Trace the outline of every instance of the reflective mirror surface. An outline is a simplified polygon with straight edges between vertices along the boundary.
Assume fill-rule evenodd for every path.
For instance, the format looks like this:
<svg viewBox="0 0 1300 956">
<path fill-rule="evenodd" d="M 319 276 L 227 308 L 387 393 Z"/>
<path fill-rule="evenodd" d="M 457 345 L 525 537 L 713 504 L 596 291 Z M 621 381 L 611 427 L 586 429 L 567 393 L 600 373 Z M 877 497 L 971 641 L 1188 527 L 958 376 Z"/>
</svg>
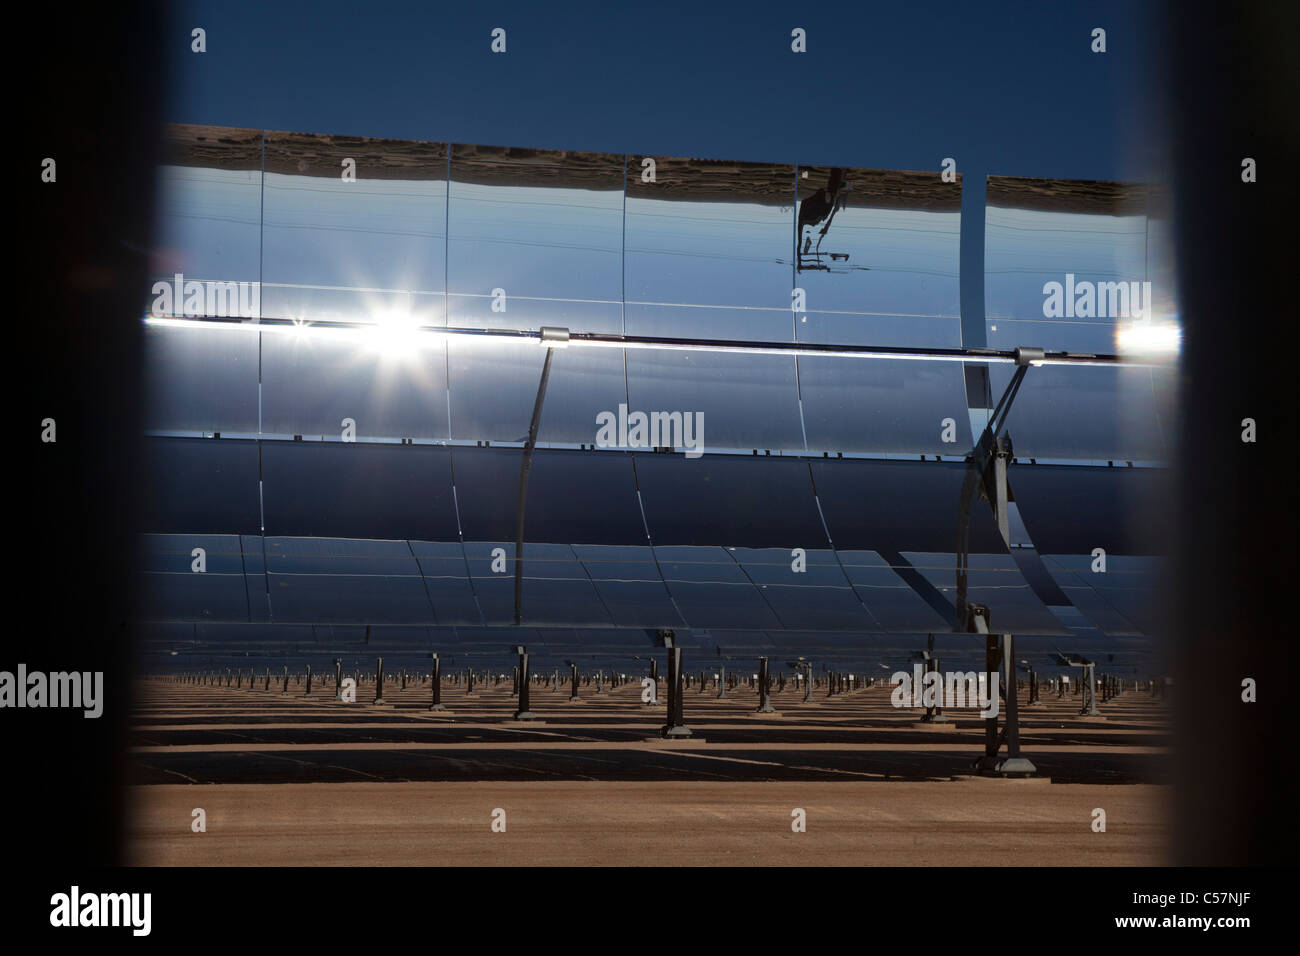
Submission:
<svg viewBox="0 0 1300 956">
<path fill-rule="evenodd" d="M 641 347 L 570 342 L 552 351 L 534 450 L 525 452 L 547 352 L 530 333 L 541 329 L 719 343 L 961 349 L 961 185 L 935 173 L 579 152 L 180 126 L 170 128 L 147 329 L 149 516 L 141 572 L 156 640 L 216 641 L 283 651 L 305 641 L 499 656 L 502 646 L 536 640 L 560 655 L 633 654 L 651 646 L 654 628 L 676 628 L 681 645 L 712 656 L 807 653 L 868 665 L 954 627 L 959 500 L 976 434 L 1015 370 L 1013 365 Z M 996 630 L 1052 641 L 1134 642 L 1159 632 L 1150 602 L 1162 543 L 1142 508 L 1163 487 L 1160 463 L 1171 455 L 1176 366 L 1030 368 L 1008 419 L 1009 539 L 1004 541 L 984 500 L 970 508 L 970 599 L 988 604 Z M 986 344 L 1114 354 L 1131 344 L 1135 311 L 1177 326 L 1167 196 L 1144 185 L 990 178 L 985 233 Z M 514 628 L 516 567 L 522 567 L 522 628 Z M 192 572 L 193 549 L 206 551 L 207 573 Z M 1094 548 L 1106 550 L 1107 572 L 1092 571 Z M 637 415 L 668 429 L 636 432 Z"/>
</svg>

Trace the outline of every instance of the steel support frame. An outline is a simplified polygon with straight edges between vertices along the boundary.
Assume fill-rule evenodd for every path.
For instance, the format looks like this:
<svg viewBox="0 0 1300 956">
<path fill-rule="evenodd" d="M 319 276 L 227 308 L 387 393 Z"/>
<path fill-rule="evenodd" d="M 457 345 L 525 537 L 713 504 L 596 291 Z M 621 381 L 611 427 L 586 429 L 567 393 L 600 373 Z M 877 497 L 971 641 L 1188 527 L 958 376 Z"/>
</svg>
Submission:
<svg viewBox="0 0 1300 956">
<path fill-rule="evenodd" d="M 432 711 L 445 711 L 446 707 L 441 702 L 441 686 L 440 661 L 439 654 L 435 652 L 431 654 L 431 703 L 427 710 Z"/>
<path fill-rule="evenodd" d="M 999 735 L 997 715 L 985 718 L 985 754 L 974 763 L 975 769 L 981 773 L 1001 775 L 1030 775 L 1036 772 L 1034 765 L 1019 752 L 1018 710 L 1013 635 L 1009 633 L 998 635 L 990 630 L 989 609 L 984 605 L 967 603 L 971 505 L 977 489 L 992 508 L 998 529 L 1008 548 L 1011 543 L 1009 522 L 1007 468 L 1010 450 L 999 436 L 1031 363 L 1042 358 L 1043 352 L 1037 349 L 1016 349 L 1017 368 L 991 415 L 973 450 L 960 496 L 956 579 L 957 589 L 956 605 L 958 630 L 985 636 L 987 682 L 990 689 L 998 672 L 1004 674 L 1005 713 L 1004 730 Z M 1005 743 L 1007 757 L 999 759 L 999 751 Z"/>
<path fill-rule="evenodd" d="M 517 497 L 515 536 L 514 601 L 514 624 L 520 627 L 522 620 L 524 532 L 526 499 L 533 454 L 535 448 L 555 349 L 547 345 L 542 371 L 537 391 L 528 434 L 523 453 Z M 548 340 L 547 333 L 554 330 L 542 329 L 542 340 L 544 345 Z M 563 337 L 567 342 L 568 332 L 563 329 Z"/>
<path fill-rule="evenodd" d="M 974 768 L 982 774 L 1006 776 L 1025 776 L 1037 773 L 1035 765 L 1020 753 L 1018 718 L 1018 696 L 1015 684 L 1014 639 L 1011 633 L 997 634 L 989 630 L 989 611 L 983 604 L 968 605 L 968 632 L 985 636 L 986 664 L 986 685 L 990 690 L 990 705 L 998 700 L 993 691 L 995 679 L 1004 684 L 1005 704 L 1005 719 L 1003 729 L 999 734 L 997 714 L 985 717 L 985 754 L 974 762 Z M 999 752 L 1005 744 L 1006 756 L 1000 759 Z"/>
<path fill-rule="evenodd" d="M 770 673 L 768 656 L 759 657 L 759 666 L 758 687 L 759 703 L 755 712 L 761 714 L 775 714 L 776 712 L 770 701 Z"/>
<path fill-rule="evenodd" d="M 533 720 L 537 717 L 530 709 L 530 690 L 531 676 L 529 670 L 529 656 L 525 648 L 520 648 L 517 681 L 518 702 L 517 709 L 514 715 L 514 720 L 525 721 Z"/>
<path fill-rule="evenodd" d="M 667 717 L 665 725 L 661 729 L 661 736 L 666 739 L 689 738 L 693 733 L 683 722 L 684 673 L 682 663 L 682 649 L 676 644 L 674 635 L 661 632 L 667 649 L 668 669 L 668 686 Z"/>
</svg>

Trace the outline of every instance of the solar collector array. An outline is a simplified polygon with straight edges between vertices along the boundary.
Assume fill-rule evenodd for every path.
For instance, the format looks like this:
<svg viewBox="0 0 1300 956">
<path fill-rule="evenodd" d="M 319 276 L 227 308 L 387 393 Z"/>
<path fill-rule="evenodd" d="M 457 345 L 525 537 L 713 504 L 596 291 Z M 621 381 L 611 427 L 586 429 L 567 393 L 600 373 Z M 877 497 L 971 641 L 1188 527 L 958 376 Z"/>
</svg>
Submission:
<svg viewBox="0 0 1300 956">
<path fill-rule="evenodd" d="M 804 254 L 798 212 L 836 173 L 828 168 L 656 158 L 656 181 L 643 182 L 640 157 L 177 127 L 164 180 L 163 246 L 186 277 L 261 282 L 260 317 L 314 322 L 379 320 L 395 311 L 412 324 L 718 337 L 738 341 L 959 346 L 960 187 L 929 174 L 846 169 L 847 197 L 819 246 L 844 257 L 815 269 Z M 793 634 L 798 628 L 863 633 L 947 629 L 962 463 L 819 459 L 818 454 L 959 455 L 973 444 L 966 381 L 957 363 L 569 348 L 555 355 L 532 473 L 525 530 L 525 624 L 593 629 L 669 626 Z M 160 437 L 149 440 L 149 532 L 192 539 L 218 532 L 237 542 L 208 583 L 181 582 L 182 569 L 147 565 L 152 616 L 165 620 L 491 627 L 511 622 L 518 449 L 475 446 L 524 441 L 544 353 L 535 343 L 434 339 L 395 356 L 324 336 L 151 326 L 146 333 L 152 391 L 148 426 L 157 433 L 257 436 L 215 439 Z M 1115 404 L 1131 380 L 1155 393 L 1169 385 L 1151 370 L 1033 369 L 1010 423 L 1020 456 L 1153 460 L 1168 452 L 1147 408 Z M 1087 554 L 1079 529 L 1129 555 L 1145 554 L 1118 507 L 1134 480 L 1109 471 L 1012 469 L 1012 484 L 1034 543 L 1056 554 Z M 597 414 L 619 407 L 704 412 L 706 452 L 758 450 L 758 457 L 557 450 L 595 443 Z M 972 514 L 972 550 L 993 560 L 974 585 L 1006 626 L 1049 635 L 1070 633 L 1039 603 L 980 505 Z M 1053 564 L 1053 576 L 1100 628 L 1133 633 L 1130 588 L 1103 588 Z M 990 271 L 1027 257 L 1040 273 L 1056 260 L 1021 240 L 993 248 L 1004 217 L 990 210 Z M 1085 231 L 1087 255 L 1104 255 L 1104 230 Z M 1010 285 L 990 284 L 990 327 Z M 794 548 L 805 550 L 807 571 L 791 572 Z M 507 574 L 492 569 L 494 547 L 505 551 Z M 340 177 L 345 159 L 356 160 L 356 182 Z M 337 441 L 346 418 L 361 441 Z M 944 420 L 952 419 L 957 441 L 942 441 Z M 330 553 L 334 538 L 361 552 Z M 1010 299 L 1008 318 L 1033 304 Z M 1119 242 L 1132 259 L 1132 229 Z"/>
</svg>

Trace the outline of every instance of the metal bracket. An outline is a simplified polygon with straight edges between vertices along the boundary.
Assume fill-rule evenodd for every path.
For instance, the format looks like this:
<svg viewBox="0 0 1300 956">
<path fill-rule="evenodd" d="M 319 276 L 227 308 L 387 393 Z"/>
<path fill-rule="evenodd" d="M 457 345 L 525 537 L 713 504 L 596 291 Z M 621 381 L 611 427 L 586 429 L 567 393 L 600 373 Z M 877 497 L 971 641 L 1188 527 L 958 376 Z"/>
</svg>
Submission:
<svg viewBox="0 0 1300 956">
<path fill-rule="evenodd" d="M 531 465 L 545 399 L 553 355 L 556 348 L 567 346 L 569 339 L 569 329 L 545 327 L 541 329 L 541 344 L 546 348 L 545 357 L 523 456 L 517 499 L 515 549 L 514 600 L 514 624 L 519 627 L 522 617 L 524 522 L 527 487 Z"/>
</svg>

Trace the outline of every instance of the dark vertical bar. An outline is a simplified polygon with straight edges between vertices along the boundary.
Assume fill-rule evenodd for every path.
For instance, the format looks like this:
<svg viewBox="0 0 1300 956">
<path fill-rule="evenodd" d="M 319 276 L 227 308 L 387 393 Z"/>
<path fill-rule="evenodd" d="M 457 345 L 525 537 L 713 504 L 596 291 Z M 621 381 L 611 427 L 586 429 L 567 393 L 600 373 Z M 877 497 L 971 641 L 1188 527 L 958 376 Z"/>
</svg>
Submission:
<svg viewBox="0 0 1300 956">
<path fill-rule="evenodd" d="M 1003 658 L 1007 676 L 1005 694 L 1005 726 L 1007 757 L 1012 759 L 1020 757 L 1018 729 L 1018 692 L 1016 674 L 1016 665 L 1013 642 L 1013 635 L 1006 633 L 1003 637 Z"/>
<path fill-rule="evenodd" d="M 759 673 L 758 680 L 759 700 L 758 713 L 774 713 L 770 700 L 770 683 L 769 662 L 768 657 L 759 657 Z"/>
<path fill-rule="evenodd" d="M 1300 848 L 1295 825 L 1278 825 L 1294 813 L 1294 761 L 1287 756 L 1296 714 L 1293 677 L 1276 670 L 1279 620 L 1289 619 L 1296 578 L 1296 457 L 1297 413 L 1294 320 L 1247 322 L 1236 317 L 1269 314 L 1285 297 L 1296 267 L 1294 234 L 1300 211 L 1292 166 L 1297 147 L 1295 104 L 1300 98 L 1294 38 L 1300 33 L 1300 8 L 1295 4 L 1247 4 L 1224 18 L 1216 6 L 1165 4 L 1172 144 L 1176 188 L 1172 220 L 1178 223 L 1179 318 L 1183 321 L 1179 461 L 1169 471 L 1178 484 L 1171 509 L 1173 544 L 1166 589 L 1173 686 L 1160 679 L 1159 696 L 1170 698 L 1177 719 L 1174 863 L 1181 866 L 1292 866 Z M 1242 680 L 1259 679 L 1258 701 L 1242 701 Z M 1257 161 L 1256 183 L 1241 179 L 1246 157 Z M 1256 420 L 1256 442 L 1241 440 L 1246 417 Z M 1272 693 L 1265 692 L 1264 673 L 1278 676 Z"/>
<path fill-rule="evenodd" d="M 986 632 L 986 675 L 987 685 L 990 690 L 990 704 L 997 696 L 993 691 L 1000 670 L 998 642 L 998 635 Z M 998 750 L 998 724 L 997 715 L 985 718 L 985 761 L 989 766 L 996 761 Z"/>
<path fill-rule="evenodd" d="M 940 703 L 938 707 L 936 705 L 934 718 L 935 722 L 946 723 L 952 723 L 951 718 L 944 716 L 942 705 L 943 696 L 941 692 L 939 699 Z M 932 661 L 933 670 L 937 673 L 941 673 L 941 661 L 935 657 Z"/>
<path fill-rule="evenodd" d="M 442 711 L 446 709 L 441 703 L 440 690 L 441 679 L 440 672 L 440 661 L 438 653 L 431 653 L 432 666 L 431 675 L 431 704 L 428 709 L 431 711 Z"/>
<path fill-rule="evenodd" d="M 673 696 L 671 703 L 674 725 L 679 727 L 683 725 L 684 705 L 683 697 L 684 693 L 682 658 L 682 652 L 681 648 L 674 646 L 671 650 L 670 662 L 671 666 L 670 675 L 670 688 Z"/>
<path fill-rule="evenodd" d="M 668 648 L 668 680 L 669 698 L 667 704 L 667 721 L 660 734 L 665 738 L 680 738 L 692 736 L 692 732 L 683 723 L 683 697 L 681 651 L 679 647 L 673 646 Z"/>
<path fill-rule="evenodd" d="M 535 719 L 535 715 L 529 710 L 530 700 L 529 656 L 525 649 L 521 649 L 517 671 L 518 701 L 518 707 L 513 719 L 520 720 L 530 720 Z"/>
<path fill-rule="evenodd" d="M 517 500 L 515 549 L 514 600 L 514 624 L 520 626 L 522 619 L 524 526 L 526 495 L 531 464 L 545 398 L 554 349 L 547 347 L 527 440 L 523 454 Z"/>
</svg>

